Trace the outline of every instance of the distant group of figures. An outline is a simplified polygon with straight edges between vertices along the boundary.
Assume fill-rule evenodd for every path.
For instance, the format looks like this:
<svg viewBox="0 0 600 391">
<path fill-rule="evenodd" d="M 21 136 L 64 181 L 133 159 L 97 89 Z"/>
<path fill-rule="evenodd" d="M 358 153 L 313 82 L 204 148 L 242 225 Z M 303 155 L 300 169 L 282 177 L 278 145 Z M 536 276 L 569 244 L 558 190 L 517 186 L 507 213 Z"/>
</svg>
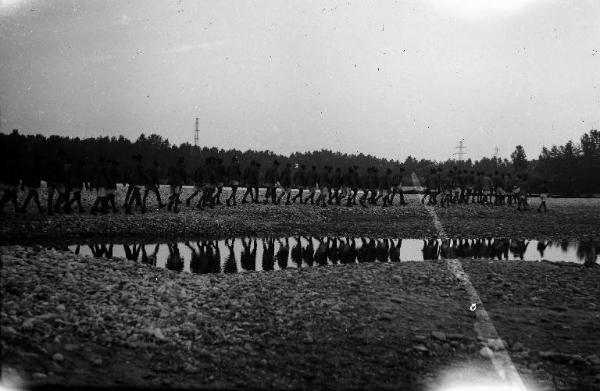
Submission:
<svg viewBox="0 0 600 391">
<path fill-rule="evenodd" d="M 277 238 L 261 238 L 262 246 L 261 270 L 274 270 L 276 263 L 279 269 L 288 268 L 290 260 L 298 268 L 303 266 L 326 265 L 378 262 L 399 262 L 402 239 L 344 238 L 313 238 L 309 237 Z M 451 259 L 509 259 L 509 254 L 514 258 L 523 259 L 530 243 L 525 240 L 514 240 L 499 238 L 481 238 L 477 239 L 435 239 L 423 240 L 422 255 L 424 260 Z M 227 251 L 223 260 L 218 240 L 207 240 L 183 243 L 191 252 L 190 271 L 194 273 L 232 273 L 239 272 L 237 259 L 239 255 L 241 269 L 253 272 L 257 267 L 257 238 L 241 238 L 242 249 L 236 253 L 234 249 L 234 239 L 224 240 Z M 157 266 L 157 256 L 161 246 L 167 246 L 166 267 L 171 270 L 180 271 L 184 269 L 184 261 L 177 243 L 173 242 L 166 244 L 151 244 L 152 251 L 148 252 L 144 243 L 122 244 L 126 260 Z M 577 244 L 577 257 L 587 265 L 596 264 L 597 255 L 600 251 L 600 244 L 592 241 L 582 241 Z M 113 258 L 114 244 L 89 244 L 93 257 Z M 545 249 L 553 243 L 549 241 L 538 241 L 536 249 L 543 260 Z M 560 246 L 565 252 L 570 243 L 561 241 Z M 72 251 L 79 254 L 81 246 L 77 246 Z M 302 238 L 306 243 L 302 245 Z"/>
<path fill-rule="evenodd" d="M 438 196 L 440 197 L 439 204 L 443 207 L 453 204 L 461 204 L 476 203 L 486 205 L 515 205 L 519 211 L 528 209 L 529 184 L 526 173 L 516 173 L 514 179 L 511 173 L 495 171 L 494 173 L 464 169 L 462 170 L 455 166 L 445 173 L 441 168 L 432 168 L 426 178 L 424 195 L 421 200 L 423 204 L 428 197 L 427 205 L 438 205 Z M 546 201 L 549 195 L 548 182 L 544 180 L 541 188 L 538 212 L 548 212 Z"/>
<path fill-rule="evenodd" d="M 140 154 L 133 155 L 131 164 L 123 169 L 118 161 L 100 156 L 92 166 L 84 158 L 74 159 L 59 150 L 54 158 L 47 161 L 36 155 L 18 167 L 3 168 L 0 183 L 4 193 L 0 201 L 2 211 L 7 203 L 11 202 L 17 212 L 25 212 L 29 203 L 33 200 L 40 213 L 69 213 L 74 211 L 85 212 L 81 199 L 81 191 L 96 191 L 96 197 L 91 209 L 91 214 L 114 212 L 119 210 L 115 197 L 118 182 L 127 185 L 127 190 L 123 207 L 129 215 L 137 205 L 143 214 L 147 208 L 148 195 L 155 194 L 160 209 L 166 206 L 169 211 L 179 212 L 183 185 L 194 185 L 194 190 L 184 201 L 189 207 L 197 196 L 195 207 L 201 209 L 222 205 L 223 186 L 231 186 L 231 192 L 225 200 L 227 206 L 238 205 L 238 188 L 246 187 L 240 203 L 289 204 L 296 202 L 321 206 L 333 205 L 360 206 L 377 205 L 381 200 L 383 207 L 392 206 L 397 195 L 399 206 L 407 205 L 403 190 L 404 168 L 380 170 L 376 167 L 361 168 L 355 165 L 344 169 L 325 165 L 320 169 L 287 163 L 283 166 L 276 160 L 262 173 L 260 163 L 253 161 L 242 171 L 240 163 L 235 156 L 227 167 L 220 158 L 209 157 L 189 174 L 186 170 L 182 156 L 167 171 L 169 190 L 168 202 L 164 203 L 159 192 L 160 166 L 155 160 L 150 167 L 146 167 Z M 485 173 L 454 168 L 446 172 L 441 169 L 432 169 L 425 182 L 425 190 L 422 202 L 428 197 L 428 205 L 439 204 L 444 207 L 454 204 L 517 205 L 518 210 L 527 209 L 528 183 L 526 174 L 519 174 L 513 179 L 510 173 Z M 47 205 L 45 210 L 41 203 L 39 191 L 43 179 L 47 184 Z M 547 183 L 544 182 L 539 211 L 546 211 Z M 17 198 L 19 189 L 27 192 L 23 203 L 19 206 Z M 263 199 L 259 199 L 259 186 L 266 188 Z M 298 191 L 292 197 L 292 190 Z"/>
</svg>

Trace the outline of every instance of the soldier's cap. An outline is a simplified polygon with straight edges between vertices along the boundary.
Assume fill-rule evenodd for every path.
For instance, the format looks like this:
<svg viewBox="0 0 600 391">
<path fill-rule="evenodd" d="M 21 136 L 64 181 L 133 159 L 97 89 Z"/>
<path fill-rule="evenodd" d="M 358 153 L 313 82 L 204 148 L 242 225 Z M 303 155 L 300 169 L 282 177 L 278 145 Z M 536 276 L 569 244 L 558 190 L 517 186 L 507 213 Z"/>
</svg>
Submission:
<svg viewBox="0 0 600 391">
<path fill-rule="evenodd" d="M 356 171 L 357 170 L 359 169 L 358 165 L 354 165 L 353 167 Z"/>
<path fill-rule="evenodd" d="M 389 167 L 386 171 L 388 173 L 392 173 L 392 171 Z"/>
<path fill-rule="evenodd" d="M 182 163 L 184 162 L 184 158 L 183 156 L 179 156 L 178 159 L 178 163 Z"/>
<path fill-rule="evenodd" d="M 286 165 L 287 167 L 291 167 L 291 163 L 289 162 L 287 162 Z"/>
<path fill-rule="evenodd" d="M 401 171 L 405 171 L 405 168 L 404 167 L 400 167 L 399 170 Z"/>
<path fill-rule="evenodd" d="M 301 164 L 300 166 L 303 170 L 306 166 L 304 164 Z"/>
<path fill-rule="evenodd" d="M 235 156 L 233 156 L 232 158 L 232 162 L 233 161 L 237 162 L 238 160 L 239 159 Z"/>
<path fill-rule="evenodd" d="M 341 171 L 341 169 L 342 168 L 338 167 L 337 166 L 336 171 Z"/>
<path fill-rule="evenodd" d="M 274 159 L 273 164 L 278 166 L 279 165 L 281 164 L 276 160 L 275 161 Z"/>
<path fill-rule="evenodd" d="M 251 160 L 250 165 L 254 165 L 257 163 L 253 160 Z"/>
</svg>

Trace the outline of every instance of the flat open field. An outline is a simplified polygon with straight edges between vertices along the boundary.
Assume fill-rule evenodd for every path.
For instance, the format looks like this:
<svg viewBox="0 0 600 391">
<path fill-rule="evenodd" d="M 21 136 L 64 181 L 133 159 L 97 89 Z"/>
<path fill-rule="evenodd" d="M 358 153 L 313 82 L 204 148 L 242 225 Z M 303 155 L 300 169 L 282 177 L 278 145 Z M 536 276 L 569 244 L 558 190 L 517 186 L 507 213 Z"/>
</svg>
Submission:
<svg viewBox="0 0 600 391">
<path fill-rule="evenodd" d="M 121 237 L 216 237 L 271 233 L 282 235 L 297 233 L 405 237 L 439 236 L 431 215 L 413 196 L 408 207 L 383 208 L 240 205 L 230 208 L 223 206 L 202 213 L 185 207 L 178 215 L 162 210 L 140 215 L 75 215 L 47 217 L 35 214 L 15 215 L 9 209 L 2 221 L 2 240 L 29 244 L 2 246 L 1 307 L 3 379 L 19 376 L 29 385 L 49 384 L 156 387 L 271 388 L 362 388 L 437 389 L 448 381 L 500 380 L 473 328 L 476 320 L 468 293 L 443 261 L 360 264 L 232 275 L 195 275 L 168 271 L 121 259 L 88 258 L 31 244 L 58 239 Z M 600 268 L 563 263 L 464 260 L 460 261 L 524 382 L 532 390 L 573 389 L 600 389 L 600 339 L 596 334 L 600 313 L 596 299 L 600 296 Z M 497 236 L 560 239 L 597 238 L 600 231 L 600 200 L 550 199 L 548 214 L 479 206 L 435 208 L 447 235 L 460 237 Z"/>
</svg>

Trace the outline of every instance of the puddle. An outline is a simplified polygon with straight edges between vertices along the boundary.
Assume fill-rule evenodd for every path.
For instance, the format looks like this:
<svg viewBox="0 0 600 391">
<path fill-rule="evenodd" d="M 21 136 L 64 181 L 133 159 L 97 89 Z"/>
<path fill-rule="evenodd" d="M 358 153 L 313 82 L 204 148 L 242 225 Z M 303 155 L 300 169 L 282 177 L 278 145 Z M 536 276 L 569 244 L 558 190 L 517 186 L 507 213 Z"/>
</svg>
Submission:
<svg viewBox="0 0 600 391">
<path fill-rule="evenodd" d="M 232 273 L 254 271 L 265 271 L 353 263 L 379 262 L 422 261 L 451 258 L 537 261 L 544 260 L 552 262 L 562 261 L 581 264 L 597 262 L 600 251 L 600 243 L 587 242 L 492 239 L 462 239 L 442 240 L 363 238 L 304 237 L 263 238 L 237 238 L 222 240 L 210 240 L 158 243 L 120 242 L 114 243 L 75 244 L 61 248 L 78 254 L 96 257 L 119 257 L 177 271 L 196 273 Z"/>
</svg>

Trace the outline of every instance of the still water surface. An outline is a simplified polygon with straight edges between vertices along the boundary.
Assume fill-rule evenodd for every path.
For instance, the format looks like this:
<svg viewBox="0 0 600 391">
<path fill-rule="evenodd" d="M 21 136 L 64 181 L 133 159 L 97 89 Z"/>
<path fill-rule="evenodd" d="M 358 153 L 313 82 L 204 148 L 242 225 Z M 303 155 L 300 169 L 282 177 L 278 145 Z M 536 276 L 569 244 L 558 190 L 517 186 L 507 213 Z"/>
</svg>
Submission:
<svg viewBox="0 0 600 391">
<path fill-rule="evenodd" d="M 490 239 L 458 239 L 448 240 L 432 239 L 428 240 L 412 239 L 308 237 L 299 237 L 265 238 L 235 238 L 223 240 L 208 240 L 160 243 L 121 242 L 113 243 L 75 244 L 63 248 L 82 255 L 111 258 L 119 257 L 177 271 L 197 273 L 232 273 L 252 271 L 264 271 L 352 263 L 417 261 L 454 258 L 538 261 L 545 260 L 553 262 L 560 261 L 579 263 L 597 263 L 600 243 L 587 242 Z"/>
</svg>

